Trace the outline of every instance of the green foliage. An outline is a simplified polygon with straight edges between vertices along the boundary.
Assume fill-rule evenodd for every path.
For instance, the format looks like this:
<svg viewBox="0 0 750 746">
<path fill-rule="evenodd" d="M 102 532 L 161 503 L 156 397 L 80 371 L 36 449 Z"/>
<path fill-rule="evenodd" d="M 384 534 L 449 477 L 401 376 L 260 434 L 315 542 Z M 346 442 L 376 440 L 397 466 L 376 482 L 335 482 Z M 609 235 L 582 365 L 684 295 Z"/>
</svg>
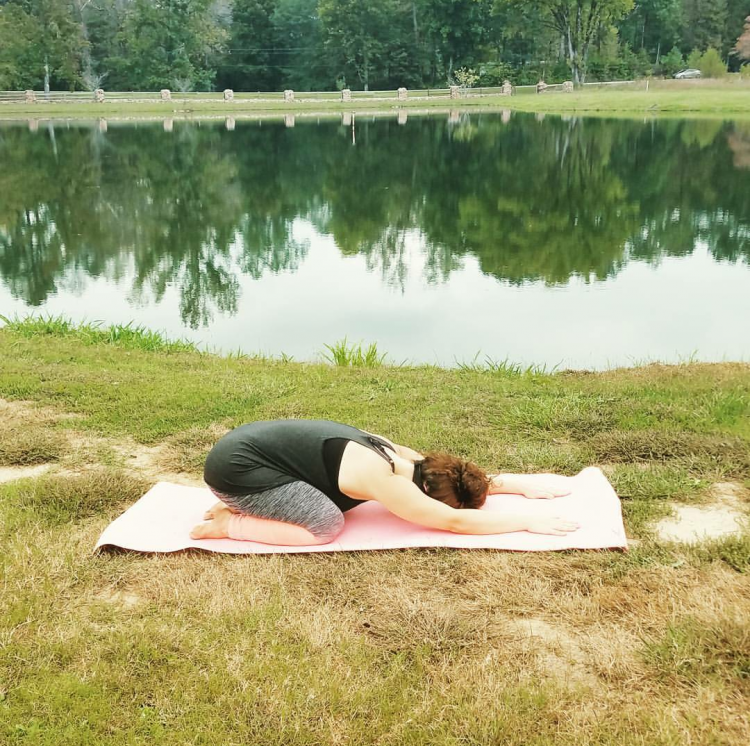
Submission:
<svg viewBox="0 0 750 746">
<path fill-rule="evenodd" d="M 39 86 L 42 67 L 39 48 L 36 42 L 41 36 L 43 32 L 38 18 L 28 13 L 19 5 L 9 4 L 0 7 L 0 90 L 11 89 L 24 89 Z"/>
<path fill-rule="evenodd" d="M 362 343 L 357 344 L 349 343 L 345 338 L 331 345 L 324 345 L 328 352 L 323 354 L 324 359 L 335 366 L 354 367 L 363 367 L 367 368 L 380 367 L 384 364 L 387 355 L 378 351 L 377 343 L 373 342 L 365 348 Z"/>
<path fill-rule="evenodd" d="M 33 316 L 8 318 L 0 315 L 5 328 L 26 338 L 32 338 L 41 336 L 64 337 L 72 337 L 86 344 L 105 344 L 144 350 L 172 353 L 176 352 L 197 351 L 195 345 L 187 341 L 166 339 L 161 333 L 131 323 L 105 326 L 100 322 L 78 324 L 62 316 Z"/>
<path fill-rule="evenodd" d="M 702 54 L 700 50 L 693 48 L 687 58 L 686 67 L 692 69 L 700 69 Z"/>
<path fill-rule="evenodd" d="M 115 89 L 156 90 L 163 88 L 182 90 L 208 90 L 212 88 L 215 70 L 209 59 L 221 48 L 226 35 L 217 25 L 210 14 L 211 0 L 163 0 L 154 3 L 150 0 L 134 0 L 131 6 L 127 7 L 115 38 L 116 45 L 102 63 L 104 69 L 109 75 L 108 84 Z"/>
<path fill-rule="evenodd" d="M 662 57 L 660 61 L 660 69 L 662 74 L 666 77 L 671 77 L 679 71 L 685 68 L 685 62 L 682 54 L 677 47 L 673 47 L 668 54 Z"/>
<path fill-rule="evenodd" d="M 499 86 L 507 78 L 517 85 L 532 85 L 542 78 L 549 82 L 630 79 L 650 74 L 653 61 L 661 53 L 661 73 L 673 74 L 678 54 L 715 47 L 737 69 L 743 58 L 743 20 L 748 8 L 745 0 L 596 0 L 385 0 L 370 4 L 354 0 L 232 0 L 231 13 L 208 0 L 97 0 L 96 4 L 72 0 L 8 0 L 0 6 L 0 88 L 42 88 L 45 61 L 49 63 L 51 88 L 90 88 L 97 74 L 105 75 L 105 87 L 114 90 L 203 90 L 231 88 L 237 91 L 367 89 L 446 87 L 460 70 L 475 70 L 481 86 Z"/>
<path fill-rule="evenodd" d="M 715 48 L 710 48 L 700 57 L 699 68 L 703 76 L 709 78 L 717 78 L 724 77 L 727 73 L 727 66 L 721 58 L 719 53 Z"/>
</svg>

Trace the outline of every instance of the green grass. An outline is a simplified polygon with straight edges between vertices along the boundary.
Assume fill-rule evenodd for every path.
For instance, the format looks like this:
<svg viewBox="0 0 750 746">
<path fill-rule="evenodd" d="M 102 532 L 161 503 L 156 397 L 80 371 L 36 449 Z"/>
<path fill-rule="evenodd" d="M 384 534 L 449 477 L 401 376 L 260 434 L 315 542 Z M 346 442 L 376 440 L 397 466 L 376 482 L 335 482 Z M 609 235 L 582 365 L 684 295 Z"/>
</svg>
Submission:
<svg viewBox="0 0 750 746">
<path fill-rule="evenodd" d="M 50 336 L 74 339 L 88 345 L 114 345 L 147 351 L 174 352 L 197 351 L 197 347 L 192 342 L 181 340 L 167 340 L 163 334 L 132 323 L 111 325 L 104 327 L 102 322 L 95 322 L 76 324 L 61 316 L 46 315 L 8 318 L 0 314 L 0 320 L 7 330 L 27 338 Z"/>
<path fill-rule="evenodd" d="M 167 117 L 190 117 L 204 115 L 246 116 L 287 113 L 317 116 L 345 111 L 388 112 L 405 109 L 411 112 L 458 109 L 479 110 L 495 110 L 508 109 L 540 113 L 633 116 L 701 116 L 742 118 L 750 116 L 750 81 L 735 75 L 723 80 L 673 81 L 647 81 L 637 83 L 579 89 L 570 95 L 552 91 L 538 96 L 530 89 L 519 89 L 518 94 L 511 97 L 496 95 L 474 96 L 453 100 L 446 97 L 414 98 L 407 100 L 362 98 L 346 103 L 325 97 L 317 100 L 305 99 L 301 94 L 295 102 L 290 104 L 276 98 L 238 98 L 232 104 L 195 98 L 184 101 L 133 103 L 110 101 L 101 104 L 85 103 L 63 104 L 0 104 L 0 119 L 12 117 L 106 117 L 110 118 L 156 115 Z"/>
<path fill-rule="evenodd" d="M 387 355 L 378 351 L 377 343 L 374 342 L 365 347 L 362 342 L 356 344 L 350 343 L 345 338 L 335 343 L 324 345 L 327 352 L 323 353 L 324 360 L 336 366 L 374 368 L 380 367 L 385 363 Z"/>
<path fill-rule="evenodd" d="M 5 321 L 0 341 L 0 466 L 52 462 L 49 474 L 0 485 L 0 744 L 273 744 L 295 746 L 347 743 L 384 745 L 533 744 L 746 744 L 750 735 L 746 719 L 750 534 L 691 546 L 659 543 L 649 527 L 677 501 L 701 502 L 716 479 L 748 483 L 750 366 L 743 364 L 652 366 L 595 373 L 530 371 L 511 364 L 469 364 L 457 369 L 386 364 L 382 351 L 360 345 L 330 344 L 330 362 L 310 364 L 248 356 L 220 357 L 133 327 L 80 326 L 54 318 Z M 354 424 L 418 448 L 443 448 L 467 456 L 491 470 L 575 472 L 590 464 L 602 465 L 622 496 L 627 530 L 641 541 L 631 551 L 522 554 L 486 551 L 414 550 L 321 555 L 227 556 L 191 552 L 165 555 L 91 551 L 103 528 L 152 483 L 125 458 L 146 445 L 159 467 L 199 477 L 206 451 L 226 429 L 249 420 L 275 417 L 328 417 Z"/>
</svg>

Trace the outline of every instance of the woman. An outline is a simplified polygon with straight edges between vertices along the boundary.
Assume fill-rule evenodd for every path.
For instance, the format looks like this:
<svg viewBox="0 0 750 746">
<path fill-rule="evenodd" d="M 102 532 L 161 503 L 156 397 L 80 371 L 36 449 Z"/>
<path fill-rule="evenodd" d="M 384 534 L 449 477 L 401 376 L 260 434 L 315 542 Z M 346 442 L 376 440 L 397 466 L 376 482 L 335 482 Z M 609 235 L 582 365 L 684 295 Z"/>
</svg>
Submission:
<svg viewBox="0 0 750 746">
<path fill-rule="evenodd" d="M 550 485 L 540 488 L 538 483 L 516 475 L 487 476 L 477 465 L 446 454 L 422 454 L 351 426 L 324 420 L 276 420 L 256 422 L 236 428 L 219 440 L 207 457 L 204 473 L 206 483 L 220 500 L 203 518 L 210 522 L 197 525 L 190 534 L 193 539 L 229 538 L 292 546 L 315 545 L 332 542 L 344 526 L 343 513 L 364 501 L 375 500 L 397 516 L 423 526 L 465 534 L 491 534 L 525 530 L 536 533 L 565 535 L 579 526 L 566 520 L 478 510 L 484 503 L 488 494 L 511 493 L 533 498 L 551 498 L 570 493 Z"/>
</svg>

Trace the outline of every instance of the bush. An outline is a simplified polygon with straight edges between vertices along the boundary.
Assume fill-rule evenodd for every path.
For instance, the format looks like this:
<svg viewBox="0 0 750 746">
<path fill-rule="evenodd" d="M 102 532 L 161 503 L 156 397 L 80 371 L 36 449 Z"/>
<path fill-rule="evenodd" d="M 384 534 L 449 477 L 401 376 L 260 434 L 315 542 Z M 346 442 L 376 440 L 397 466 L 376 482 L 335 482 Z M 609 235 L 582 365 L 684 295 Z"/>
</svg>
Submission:
<svg viewBox="0 0 750 746">
<path fill-rule="evenodd" d="M 679 71 L 685 68 L 685 62 L 682 54 L 677 47 L 673 47 L 669 53 L 661 58 L 660 63 L 660 71 L 663 76 L 667 77 L 671 77 Z"/>
<path fill-rule="evenodd" d="M 687 68 L 694 69 L 700 69 L 700 64 L 702 56 L 701 52 L 697 49 L 693 49 L 690 53 L 688 57 L 686 62 Z"/>
<path fill-rule="evenodd" d="M 701 56 L 699 64 L 699 69 L 704 77 L 713 78 L 719 78 L 727 75 L 727 66 L 716 49 L 710 48 Z"/>
</svg>

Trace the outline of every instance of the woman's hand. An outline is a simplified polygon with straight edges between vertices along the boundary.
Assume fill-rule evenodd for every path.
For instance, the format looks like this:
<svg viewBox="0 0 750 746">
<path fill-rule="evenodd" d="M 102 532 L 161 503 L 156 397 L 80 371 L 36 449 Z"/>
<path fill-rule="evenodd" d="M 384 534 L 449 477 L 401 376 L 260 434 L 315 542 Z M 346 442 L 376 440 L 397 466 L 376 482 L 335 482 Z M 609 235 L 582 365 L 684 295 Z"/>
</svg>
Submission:
<svg viewBox="0 0 750 746">
<path fill-rule="evenodd" d="M 550 535 L 563 536 L 580 528 L 580 524 L 557 517 L 539 517 L 529 519 L 527 527 L 527 531 L 533 533 Z"/>
</svg>

